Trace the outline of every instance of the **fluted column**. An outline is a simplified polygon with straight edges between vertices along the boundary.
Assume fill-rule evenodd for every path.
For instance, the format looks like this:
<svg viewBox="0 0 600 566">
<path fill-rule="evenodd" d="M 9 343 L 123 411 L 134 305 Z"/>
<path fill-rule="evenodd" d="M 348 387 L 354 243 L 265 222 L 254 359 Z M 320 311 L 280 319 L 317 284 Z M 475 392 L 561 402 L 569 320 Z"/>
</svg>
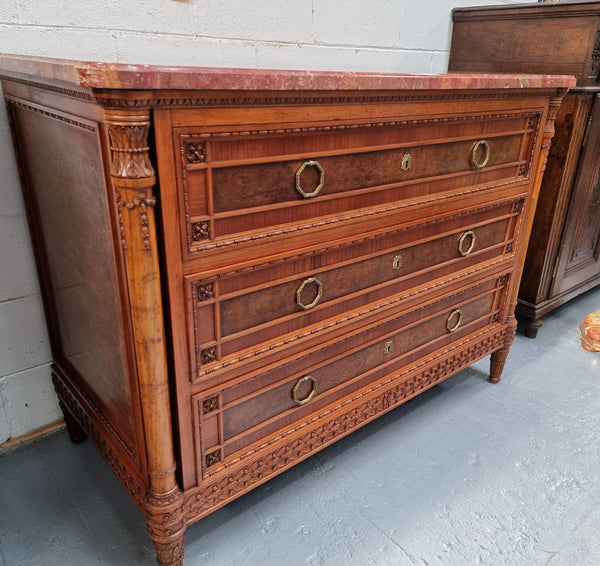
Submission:
<svg viewBox="0 0 600 566">
<path fill-rule="evenodd" d="M 146 500 L 146 514 L 149 532 L 156 549 L 160 566 L 181 566 L 183 558 L 183 541 L 185 530 L 185 522 L 182 511 L 183 496 L 177 483 L 170 406 L 164 323 L 154 208 L 156 201 L 153 190 L 156 181 L 155 174 L 149 155 L 148 135 L 150 126 L 150 115 L 148 109 L 106 109 L 105 114 L 111 148 L 111 177 L 117 196 L 121 237 L 125 258 L 131 311 L 148 462 L 149 490 Z"/>
</svg>

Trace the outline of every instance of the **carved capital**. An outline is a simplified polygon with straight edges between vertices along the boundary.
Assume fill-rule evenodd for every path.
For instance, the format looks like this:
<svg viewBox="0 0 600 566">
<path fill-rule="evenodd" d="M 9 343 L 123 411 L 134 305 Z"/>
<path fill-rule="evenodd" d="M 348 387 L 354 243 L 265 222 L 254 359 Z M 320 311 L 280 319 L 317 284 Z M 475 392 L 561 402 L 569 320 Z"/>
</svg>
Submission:
<svg viewBox="0 0 600 566">
<path fill-rule="evenodd" d="M 150 115 L 146 110 L 107 110 L 105 115 L 110 144 L 111 159 L 110 170 L 113 183 L 116 190 L 122 245 L 127 250 L 129 240 L 141 239 L 141 250 L 150 252 L 153 227 L 148 208 L 155 206 L 156 200 L 152 193 L 155 182 L 155 173 L 149 155 L 148 135 L 150 126 Z"/>
<path fill-rule="evenodd" d="M 543 149 L 549 147 L 550 142 L 556 132 L 554 127 L 556 116 L 562 101 L 563 96 L 559 96 L 550 98 L 549 105 L 548 114 L 544 130 L 542 146 Z"/>
<path fill-rule="evenodd" d="M 149 157 L 148 135 L 150 126 L 150 114 L 146 111 L 120 111 L 106 110 L 106 121 L 110 141 L 111 159 L 111 177 L 125 179 L 152 179 L 153 186 L 155 173 Z"/>
</svg>

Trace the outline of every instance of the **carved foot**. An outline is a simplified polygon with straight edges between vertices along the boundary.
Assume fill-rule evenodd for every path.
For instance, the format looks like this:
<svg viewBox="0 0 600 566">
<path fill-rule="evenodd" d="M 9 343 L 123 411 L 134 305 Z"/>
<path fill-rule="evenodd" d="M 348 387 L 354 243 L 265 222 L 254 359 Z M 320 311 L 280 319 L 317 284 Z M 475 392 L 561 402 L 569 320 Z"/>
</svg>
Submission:
<svg viewBox="0 0 600 566">
<path fill-rule="evenodd" d="M 59 400 L 59 406 L 61 409 L 65 422 L 70 441 L 75 444 L 79 444 L 83 442 L 87 439 L 87 435 L 76 419 L 72 415 L 63 403 Z"/>
<path fill-rule="evenodd" d="M 536 338 L 538 331 L 542 326 L 543 322 L 541 318 L 529 318 L 523 321 L 524 325 L 525 336 L 532 339 Z"/>
<path fill-rule="evenodd" d="M 177 487 L 170 492 L 159 495 L 150 496 L 147 502 L 147 511 L 148 531 L 155 547 L 159 566 L 183 566 L 184 540 L 186 525 L 183 513 L 183 496 Z"/>
<path fill-rule="evenodd" d="M 496 351 L 491 354 L 490 365 L 490 373 L 489 380 L 494 383 L 500 382 L 502 372 L 509 352 L 509 346 L 504 346 L 504 347 Z"/>
<path fill-rule="evenodd" d="M 167 542 L 164 540 L 153 540 L 159 566 L 183 566 L 184 540 L 185 530 L 173 539 Z"/>
</svg>

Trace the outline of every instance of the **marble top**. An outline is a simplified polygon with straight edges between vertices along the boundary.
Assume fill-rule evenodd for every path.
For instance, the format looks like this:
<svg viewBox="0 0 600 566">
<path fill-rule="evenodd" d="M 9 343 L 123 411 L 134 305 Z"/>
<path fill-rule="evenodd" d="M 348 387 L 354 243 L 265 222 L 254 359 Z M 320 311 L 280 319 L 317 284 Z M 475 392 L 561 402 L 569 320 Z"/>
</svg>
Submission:
<svg viewBox="0 0 600 566">
<path fill-rule="evenodd" d="M 147 65 L 69 60 L 5 54 L 0 54 L 0 74 L 28 75 L 50 80 L 55 80 L 93 89 L 166 89 L 279 91 L 290 90 L 408 90 L 504 89 L 554 88 L 561 89 L 575 87 L 575 77 L 560 75 L 500 74 L 455 72 L 444 74 L 407 74 L 387 72 L 323 71 L 261 69 Z"/>
</svg>

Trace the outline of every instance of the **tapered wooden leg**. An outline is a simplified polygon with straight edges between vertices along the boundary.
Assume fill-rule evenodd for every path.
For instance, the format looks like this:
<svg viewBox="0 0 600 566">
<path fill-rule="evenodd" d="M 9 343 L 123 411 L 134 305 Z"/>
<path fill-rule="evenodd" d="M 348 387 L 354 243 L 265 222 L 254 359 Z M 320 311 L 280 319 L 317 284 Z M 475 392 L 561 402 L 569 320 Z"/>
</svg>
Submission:
<svg viewBox="0 0 600 566">
<path fill-rule="evenodd" d="M 184 544 L 184 539 L 185 531 L 183 531 L 174 537 L 157 539 L 153 540 L 159 566 L 183 566 Z"/>
<path fill-rule="evenodd" d="M 510 345 L 507 345 L 500 349 L 496 351 L 491 354 L 490 365 L 490 373 L 489 380 L 494 383 L 500 382 L 502 372 L 510 349 Z"/>
<path fill-rule="evenodd" d="M 146 504 L 148 531 L 155 547 L 159 566 L 183 566 L 184 540 L 186 525 L 183 509 L 183 495 L 177 487 L 170 492 L 160 495 L 150 495 Z"/>
</svg>

